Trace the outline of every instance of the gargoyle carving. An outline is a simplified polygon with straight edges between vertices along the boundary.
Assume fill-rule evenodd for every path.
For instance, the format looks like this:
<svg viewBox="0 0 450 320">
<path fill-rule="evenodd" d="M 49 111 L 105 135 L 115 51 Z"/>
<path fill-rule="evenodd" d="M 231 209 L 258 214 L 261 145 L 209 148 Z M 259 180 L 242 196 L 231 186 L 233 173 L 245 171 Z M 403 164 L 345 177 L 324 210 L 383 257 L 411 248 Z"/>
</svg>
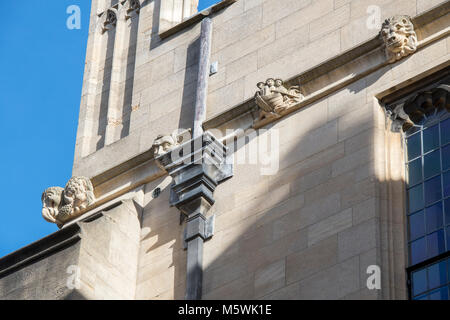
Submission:
<svg viewBox="0 0 450 320">
<path fill-rule="evenodd" d="M 293 105 L 303 100 L 303 95 L 301 94 L 299 86 L 293 86 L 288 89 L 283 85 L 283 81 L 280 79 L 274 79 L 270 78 L 265 82 L 259 82 L 257 85 L 260 91 L 257 91 L 255 96 L 256 102 L 260 109 L 260 120 L 268 118 L 276 118 L 280 117 L 282 112 Z"/>
<path fill-rule="evenodd" d="M 128 19 L 132 17 L 131 13 L 136 12 L 138 15 L 139 11 L 140 13 L 141 5 L 139 0 L 127 0 L 123 2 L 123 5 L 126 10 L 125 18 Z"/>
<path fill-rule="evenodd" d="M 57 187 L 53 187 L 46 189 L 42 195 L 42 202 L 43 206 L 42 210 L 42 214 L 45 220 L 49 222 L 61 225 L 76 217 L 95 202 L 94 190 L 91 182 L 88 178 L 82 177 L 74 177 L 70 179 L 65 188 Z"/>
<path fill-rule="evenodd" d="M 413 96 L 403 103 L 396 106 L 390 109 L 387 109 L 387 115 L 392 121 L 391 130 L 394 132 L 399 132 L 403 131 L 405 132 L 414 126 L 420 126 L 429 118 L 438 115 L 438 116 L 443 112 L 450 112 L 450 85 L 442 84 L 435 88 L 421 92 Z"/>
<path fill-rule="evenodd" d="M 59 223 L 56 217 L 58 216 L 60 203 L 61 203 L 62 195 L 64 189 L 60 187 L 51 187 L 46 189 L 42 195 L 41 199 L 43 207 L 42 210 L 42 215 L 46 221 L 53 223 Z"/>
<path fill-rule="evenodd" d="M 112 27 L 116 26 L 118 18 L 118 13 L 116 9 L 112 8 L 110 8 L 105 11 L 100 17 L 101 28 L 101 32 L 104 33 L 110 29 Z"/>
<path fill-rule="evenodd" d="M 170 151 L 181 144 L 182 141 L 183 143 L 184 138 L 182 135 L 178 135 L 174 133 L 174 134 L 165 136 L 161 135 L 158 135 L 153 144 L 153 150 L 155 159 L 156 158 Z"/>
<path fill-rule="evenodd" d="M 391 63 L 395 62 L 413 53 L 417 50 L 417 46 L 418 42 L 416 33 L 414 30 L 414 26 L 409 16 L 399 15 L 388 19 L 384 22 L 380 33 L 381 37 L 384 41 L 387 59 Z"/>
</svg>

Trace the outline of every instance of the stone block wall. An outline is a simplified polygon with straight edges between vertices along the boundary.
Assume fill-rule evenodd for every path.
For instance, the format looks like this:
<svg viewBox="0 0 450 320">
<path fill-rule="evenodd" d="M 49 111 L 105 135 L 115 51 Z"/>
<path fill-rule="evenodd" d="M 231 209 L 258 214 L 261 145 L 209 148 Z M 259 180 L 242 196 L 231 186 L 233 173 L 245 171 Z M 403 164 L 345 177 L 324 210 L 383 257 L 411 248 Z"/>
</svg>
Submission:
<svg viewBox="0 0 450 320">
<path fill-rule="evenodd" d="M 191 128 L 193 119 L 193 111 L 197 71 L 199 24 L 187 27 L 167 38 L 161 39 L 159 25 L 160 2 L 170 0 L 158 0 L 144 3 L 139 15 L 128 20 L 124 40 L 127 45 L 121 50 L 121 78 L 117 95 L 122 103 L 122 113 L 117 116 L 122 119 L 121 133 L 112 145 L 104 145 L 104 139 L 107 121 L 107 103 L 110 93 L 110 73 L 114 49 L 115 29 L 102 34 L 98 30 L 98 15 L 113 4 L 109 1 L 92 1 L 91 20 L 75 159 L 73 169 L 74 175 L 94 176 L 148 150 L 158 134 L 167 134 L 178 128 Z M 377 35 L 379 28 L 370 29 L 366 27 L 368 6 L 379 6 L 382 19 L 401 13 L 414 16 L 446 1 L 387 0 L 363 1 L 314 0 L 274 1 L 239 0 L 211 16 L 214 24 L 211 61 L 218 61 L 220 71 L 210 78 L 207 119 L 211 118 L 253 96 L 257 90 L 256 83 L 275 76 L 284 79 L 289 79 L 334 57 Z"/>
<path fill-rule="evenodd" d="M 80 251 L 80 243 L 76 240 L 68 246 L 54 248 L 55 243 L 65 242 L 78 232 L 78 230 L 70 231 L 68 234 L 59 232 L 60 237 L 52 237 L 41 240 L 42 244 L 38 243 L 31 245 L 32 249 L 23 248 L 21 252 L 13 253 L 3 258 L 0 267 L 0 300 L 18 300 L 63 299 L 73 297 L 79 297 L 77 293 L 67 287 L 70 274 L 66 272 L 71 265 L 77 265 Z M 53 251 L 51 254 L 43 256 L 38 254 L 48 250 Z M 23 264 L 24 260 L 28 260 L 30 258 L 34 258 L 31 263 Z"/>
<path fill-rule="evenodd" d="M 380 122 L 377 106 L 367 101 L 367 94 L 361 94 L 346 101 L 341 97 L 345 90 L 314 104 L 275 124 L 270 130 L 278 130 L 280 139 L 280 170 L 275 175 L 261 176 L 259 166 L 236 165 L 234 177 L 216 190 L 217 205 L 213 209 L 217 216 L 217 234 L 205 247 L 206 271 L 204 289 L 205 298 L 215 299 L 219 298 L 306 299 L 377 298 L 380 293 L 366 289 L 367 266 L 379 263 L 380 235 L 379 185 L 376 175 L 377 160 L 375 154 L 376 145 L 384 134 L 384 115 Z"/>
<path fill-rule="evenodd" d="M 214 25 L 211 62 L 218 61 L 219 72 L 209 78 L 207 123 L 217 121 L 220 134 L 231 128 L 249 128 L 254 120 L 251 110 L 238 115 L 239 110 L 253 99 L 257 82 L 276 77 L 293 83 L 301 79 L 307 101 L 295 111 L 262 127 L 242 148 L 258 147 L 259 139 L 276 139 L 277 171 L 264 175 L 263 164 L 235 164 L 233 177 L 217 187 L 211 214 L 215 215 L 215 234 L 204 246 L 203 299 L 407 299 L 405 242 L 403 145 L 401 134 L 391 132 L 383 107 L 383 98 L 426 80 L 429 75 L 444 72 L 449 65 L 448 14 L 425 23 L 417 30 L 421 47 L 415 54 L 392 64 L 386 64 L 383 48 L 374 46 L 379 29 L 367 28 L 368 6 L 379 6 L 382 19 L 397 14 L 407 14 L 421 19 L 434 6 L 445 6 L 448 1 L 388 0 L 239 0 L 210 16 Z M 186 253 L 183 242 L 185 225 L 178 210 L 169 206 L 171 178 L 155 165 L 149 151 L 156 136 L 192 126 L 197 71 L 199 24 L 192 24 L 163 39 L 159 37 L 158 14 L 163 0 L 145 2 L 139 13 L 127 22 L 128 35 L 119 46 L 113 29 L 101 35 L 97 29 L 97 15 L 115 3 L 93 0 L 89 43 L 73 174 L 92 177 L 97 197 L 106 208 L 120 197 L 131 199 L 139 192 L 139 200 L 125 202 L 96 220 L 86 220 L 80 224 L 87 236 L 68 253 L 82 268 L 82 290 L 77 292 L 86 298 L 157 299 L 183 299 L 186 285 Z M 108 102 L 111 94 L 124 101 L 119 134 L 112 143 L 105 143 Z M 0 296 L 32 296 L 24 280 L 10 280 L 0 276 Z M 382 290 L 369 290 L 367 268 L 373 264 L 381 267 Z M 113 60 L 119 66 L 117 78 L 111 74 Z M 47 278 L 38 276 L 32 287 Z M 116 81 L 113 93 L 110 89 L 112 80 Z M 353 53 L 357 59 L 344 60 Z M 19 271 L 10 276 L 21 277 Z"/>
<path fill-rule="evenodd" d="M 134 299 L 136 294 L 136 281 L 138 268 L 141 207 L 133 200 L 122 200 L 91 215 L 88 218 L 67 226 L 55 233 L 1 259 L 0 264 L 0 300 L 58 300 L 62 299 L 129 300 Z"/>
</svg>

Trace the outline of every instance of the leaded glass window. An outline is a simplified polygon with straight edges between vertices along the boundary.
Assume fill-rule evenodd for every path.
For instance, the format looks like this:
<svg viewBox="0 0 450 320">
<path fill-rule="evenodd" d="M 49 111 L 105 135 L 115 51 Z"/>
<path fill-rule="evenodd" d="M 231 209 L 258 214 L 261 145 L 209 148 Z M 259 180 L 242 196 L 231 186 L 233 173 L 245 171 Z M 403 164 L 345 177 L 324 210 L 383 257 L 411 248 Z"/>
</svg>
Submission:
<svg viewBox="0 0 450 320">
<path fill-rule="evenodd" d="M 436 261 L 450 250 L 450 114 L 444 110 L 436 114 L 425 117 L 422 123 L 411 128 L 405 133 L 406 155 L 406 166 L 408 243 L 411 297 L 418 300 L 429 299 L 449 299 L 450 263 L 448 258 Z"/>
<path fill-rule="evenodd" d="M 447 258 L 418 269 L 411 273 L 412 286 L 411 289 L 411 295 L 414 300 L 449 300 L 450 272 L 450 258 Z"/>
</svg>

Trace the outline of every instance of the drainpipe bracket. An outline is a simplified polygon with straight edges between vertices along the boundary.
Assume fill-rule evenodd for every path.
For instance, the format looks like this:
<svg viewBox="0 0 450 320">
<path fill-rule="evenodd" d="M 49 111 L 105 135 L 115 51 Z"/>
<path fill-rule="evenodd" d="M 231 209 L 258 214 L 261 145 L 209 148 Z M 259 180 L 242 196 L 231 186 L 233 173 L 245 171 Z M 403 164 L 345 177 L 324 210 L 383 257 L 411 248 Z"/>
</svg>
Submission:
<svg viewBox="0 0 450 320">
<path fill-rule="evenodd" d="M 184 230 L 183 245 L 183 249 L 187 251 L 187 243 L 191 240 L 197 237 L 201 237 L 204 241 L 208 241 L 213 237 L 215 229 L 215 215 L 213 215 L 205 220 L 203 220 L 205 217 L 198 219 L 204 221 L 194 225 L 200 228 L 200 230 L 192 230 L 193 228 L 189 226 L 189 220 L 188 225 Z"/>
</svg>

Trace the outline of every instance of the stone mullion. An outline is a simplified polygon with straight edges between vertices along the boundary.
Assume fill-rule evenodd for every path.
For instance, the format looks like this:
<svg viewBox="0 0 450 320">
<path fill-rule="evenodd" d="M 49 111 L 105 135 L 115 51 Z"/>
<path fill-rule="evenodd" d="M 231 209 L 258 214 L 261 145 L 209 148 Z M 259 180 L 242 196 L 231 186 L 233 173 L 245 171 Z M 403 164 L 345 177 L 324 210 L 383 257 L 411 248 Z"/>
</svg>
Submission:
<svg viewBox="0 0 450 320">
<path fill-rule="evenodd" d="M 119 8 L 116 27 L 111 75 L 110 93 L 109 94 L 107 117 L 107 122 L 105 136 L 105 145 L 108 145 L 118 140 L 122 126 L 121 111 L 123 107 L 121 104 L 122 99 L 120 97 L 123 90 L 121 90 L 121 85 L 123 82 L 123 71 L 126 66 L 124 60 L 124 53 L 127 47 L 127 22 L 124 11 Z"/>
<path fill-rule="evenodd" d="M 94 133 L 94 118 L 96 106 L 96 97 L 98 93 L 98 84 L 100 80 L 100 63 L 102 60 L 102 55 L 106 56 L 105 44 L 106 40 L 98 29 L 98 23 L 93 23 L 90 27 L 90 35 L 88 39 L 88 48 L 86 60 L 87 64 L 85 70 L 84 83 L 82 97 L 82 103 L 80 113 L 84 112 L 84 118 L 79 123 L 78 138 L 82 140 L 76 144 L 75 159 L 87 156 L 91 151 L 92 138 Z M 95 8 L 93 7 L 91 12 L 96 12 L 99 7 Z M 93 1 L 93 6 L 96 4 Z"/>
</svg>

